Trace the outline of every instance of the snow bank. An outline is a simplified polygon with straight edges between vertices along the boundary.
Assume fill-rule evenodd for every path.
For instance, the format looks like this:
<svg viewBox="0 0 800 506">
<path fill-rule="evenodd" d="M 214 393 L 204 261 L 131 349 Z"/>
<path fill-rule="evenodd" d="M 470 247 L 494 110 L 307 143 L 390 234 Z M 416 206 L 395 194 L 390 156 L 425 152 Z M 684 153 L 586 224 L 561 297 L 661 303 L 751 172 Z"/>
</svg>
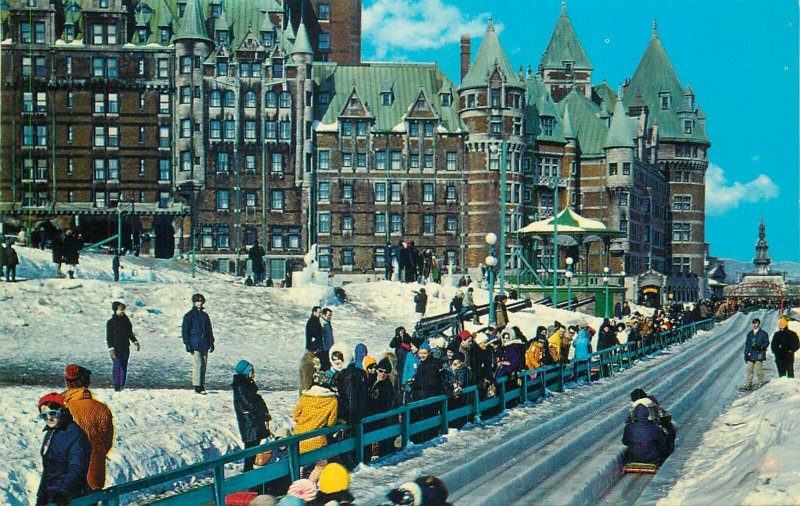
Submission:
<svg viewBox="0 0 800 506">
<path fill-rule="evenodd" d="M 796 505 L 800 496 L 800 460 L 797 456 L 797 450 L 800 446 L 800 382 L 794 379 L 774 379 L 762 388 L 735 401 L 727 412 L 718 418 L 713 429 L 705 434 L 701 446 L 687 463 L 682 473 L 683 477 L 663 500 L 659 501 L 659 505 L 685 504 L 690 505 L 724 504 L 759 505 Z"/>
</svg>

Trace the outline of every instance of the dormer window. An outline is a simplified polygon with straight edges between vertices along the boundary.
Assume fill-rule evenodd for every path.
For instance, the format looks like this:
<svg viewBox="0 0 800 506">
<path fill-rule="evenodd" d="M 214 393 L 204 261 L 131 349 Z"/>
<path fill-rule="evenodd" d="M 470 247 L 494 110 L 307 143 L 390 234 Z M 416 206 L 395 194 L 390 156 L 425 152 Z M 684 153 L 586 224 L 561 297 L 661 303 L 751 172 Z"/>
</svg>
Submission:
<svg viewBox="0 0 800 506">
<path fill-rule="evenodd" d="M 266 47 L 272 47 L 275 41 L 275 32 L 270 31 L 261 32 L 261 40 L 262 44 Z"/>
<path fill-rule="evenodd" d="M 540 117 L 540 124 L 543 135 L 552 137 L 555 123 L 554 117 Z"/>
<path fill-rule="evenodd" d="M 183 17 L 186 7 L 186 2 L 179 2 L 178 5 L 178 11 L 179 17 Z"/>
<path fill-rule="evenodd" d="M 220 4 L 212 4 L 210 7 L 210 11 L 211 17 L 215 19 L 220 17 L 221 15 L 222 9 L 222 5 Z"/>
<path fill-rule="evenodd" d="M 564 72 L 567 76 L 568 75 L 572 74 L 573 70 L 573 63 L 575 62 L 569 61 L 565 61 L 563 62 Z"/>
<path fill-rule="evenodd" d="M 227 76 L 228 74 L 228 64 L 223 62 L 219 62 L 218 64 L 217 62 L 217 76 Z"/>
<path fill-rule="evenodd" d="M 65 26 L 65 38 L 67 42 L 72 42 L 75 38 L 75 34 L 76 34 L 74 25 L 67 25 L 69 26 Z"/>
<path fill-rule="evenodd" d="M 669 93 L 661 93 L 659 94 L 661 105 L 661 109 L 663 110 L 667 110 L 670 108 L 671 104 L 671 94 Z"/>
<path fill-rule="evenodd" d="M 444 92 L 440 94 L 440 99 L 442 106 L 448 107 L 447 106 L 452 106 L 452 94 L 448 92 Z"/>
<path fill-rule="evenodd" d="M 388 91 L 381 93 L 381 102 L 383 106 L 388 106 L 392 105 L 393 101 L 393 96 L 392 92 Z"/>
<path fill-rule="evenodd" d="M 230 33 L 227 31 L 217 31 L 217 40 L 219 45 L 224 46 L 228 46 L 230 42 Z"/>
<path fill-rule="evenodd" d="M 148 37 L 147 32 L 148 32 L 147 28 L 143 27 L 138 29 L 138 33 L 139 43 L 143 43 L 147 42 Z"/>
<path fill-rule="evenodd" d="M 501 89 L 499 88 L 493 88 L 491 91 L 491 107 L 493 108 L 497 108 L 501 107 Z"/>
<path fill-rule="evenodd" d="M 689 135 L 693 134 L 693 121 L 691 120 L 684 120 L 684 133 Z"/>
<path fill-rule="evenodd" d="M 160 28 L 160 43 L 163 44 L 168 44 L 170 39 L 170 32 L 169 28 Z"/>
</svg>

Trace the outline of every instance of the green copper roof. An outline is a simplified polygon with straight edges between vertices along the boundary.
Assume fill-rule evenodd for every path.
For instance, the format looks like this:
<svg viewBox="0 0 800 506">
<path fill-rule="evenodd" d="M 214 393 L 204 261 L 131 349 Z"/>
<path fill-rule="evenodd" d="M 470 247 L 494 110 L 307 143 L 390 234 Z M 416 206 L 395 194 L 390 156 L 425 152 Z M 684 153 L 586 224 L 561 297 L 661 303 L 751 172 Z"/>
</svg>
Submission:
<svg viewBox="0 0 800 506">
<path fill-rule="evenodd" d="M 606 108 L 613 108 L 617 100 L 617 95 L 606 82 L 600 84 L 593 87 L 594 94 L 597 95 L 602 102 L 606 104 Z"/>
<path fill-rule="evenodd" d="M 277 0 L 261 0 L 261 11 L 266 13 L 273 12 L 284 12 L 283 7 L 279 4 Z"/>
<path fill-rule="evenodd" d="M 523 87 L 523 83 L 511 65 L 506 54 L 501 45 L 493 24 L 490 20 L 477 54 L 461 84 L 460 89 L 475 87 L 487 87 L 490 75 L 497 69 L 503 77 L 507 85 Z"/>
<path fill-rule="evenodd" d="M 562 3 L 562 10 L 547 47 L 542 57 L 541 64 L 544 69 L 561 69 L 564 65 L 563 61 L 572 61 L 574 69 L 588 70 L 592 70 L 593 68 L 581 44 L 566 12 L 566 8 L 565 3 Z"/>
<path fill-rule="evenodd" d="M 588 157 L 599 156 L 606 156 L 603 148 L 607 136 L 608 128 L 605 121 L 599 117 L 600 107 L 574 88 L 571 92 L 556 105 L 562 116 L 565 109 L 569 108 L 569 117 L 583 155 Z"/>
<path fill-rule="evenodd" d="M 300 53 L 313 54 L 313 50 L 311 45 L 305 25 L 302 21 L 298 28 L 298 30 L 292 53 Z"/>
<path fill-rule="evenodd" d="M 634 148 L 633 135 L 630 128 L 630 123 L 624 107 L 621 101 L 617 101 L 615 106 L 607 136 L 604 144 L 604 148 Z"/>
<path fill-rule="evenodd" d="M 572 124 L 569 114 L 569 108 L 564 108 L 563 116 L 562 121 L 563 128 L 562 128 L 565 139 L 572 139 L 576 138 Z"/>
<path fill-rule="evenodd" d="M 660 138 L 705 143 L 709 142 L 705 132 L 704 126 L 695 128 L 692 134 L 684 134 L 683 119 L 696 119 L 696 113 L 687 111 L 684 101 L 684 89 L 655 29 L 654 24 L 654 32 L 641 60 L 622 99 L 626 106 L 639 105 L 640 100 L 648 107 L 651 116 L 658 124 Z M 662 109 L 661 98 L 667 93 L 670 97 L 670 105 L 668 109 Z M 683 110 L 687 114 L 680 114 Z"/>
<path fill-rule="evenodd" d="M 532 76 L 527 80 L 526 95 L 526 106 L 527 110 L 526 129 L 526 133 L 532 136 L 539 141 L 566 143 L 566 139 L 563 134 L 562 117 L 563 115 L 559 112 L 550 95 L 546 90 L 540 76 L 537 74 Z M 542 126 L 541 117 L 544 116 L 553 119 L 553 126 L 552 133 L 547 135 Z"/>
<path fill-rule="evenodd" d="M 161 40 L 160 29 L 165 28 L 174 31 L 177 24 L 177 16 L 171 4 L 166 0 L 146 0 L 140 2 L 134 9 L 134 15 L 136 22 L 136 28 L 133 33 L 132 42 L 136 44 L 149 44 L 153 43 L 160 44 Z M 142 41 L 139 37 L 139 28 L 147 27 L 147 39 Z"/>
<path fill-rule="evenodd" d="M 202 40 L 212 42 L 208 36 L 202 11 L 201 5 L 199 0 L 189 0 L 186 6 L 185 11 L 174 37 L 172 41 L 177 41 L 183 39 L 187 39 Z"/>
<path fill-rule="evenodd" d="M 375 119 L 374 131 L 389 132 L 402 123 L 409 109 L 414 105 L 423 89 L 434 110 L 441 120 L 441 125 L 451 133 L 464 129 L 458 112 L 459 106 L 457 100 L 453 100 L 450 106 L 443 106 L 438 91 L 449 86 L 454 89 L 454 85 L 435 63 L 397 63 L 387 62 L 366 64 L 359 66 L 339 66 L 333 63 L 313 63 L 313 79 L 320 86 L 319 91 L 329 93 L 330 102 L 327 108 L 315 110 L 315 117 L 322 125 L 334 125 L 354 88 L 369 112 Z M 385 91 L 387 83 L 392 83 L 393 100 L 391 105 L 382 105 L 381 92 Z"/>
</svg>

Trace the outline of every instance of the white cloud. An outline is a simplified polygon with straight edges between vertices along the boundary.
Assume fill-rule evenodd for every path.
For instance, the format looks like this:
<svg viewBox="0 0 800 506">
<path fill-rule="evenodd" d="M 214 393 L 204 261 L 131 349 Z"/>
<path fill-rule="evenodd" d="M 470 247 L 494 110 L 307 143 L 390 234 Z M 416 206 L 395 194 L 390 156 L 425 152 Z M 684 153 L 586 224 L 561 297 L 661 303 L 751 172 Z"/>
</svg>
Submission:
<svg viewBox="0 0 800 506">
<path fill-rule="evenodd" d="M 753 162 L 759 162 L 761 158 L 761 156 L 757 154 L 755 155 L 753 155 L 750 160 Z"/>
<path fill-rule="evenodd" d="M 766 174 L 760 174 L 754 179 L 746 183 L 742 183 L 738 181 L 729 182 L 722 168 L 710 162 L 706 175 L 706 214 L 719 216 L 724 214 L 730 210 L 738 208 L 740 204 L 745 203 L 753 204 L 770 200 L 776 198 L 779 193 L 779 188 Z"/>
<path fill-rule="evenodd" d="M 447 4 L 442 0 L 375 0 L 369 5 L 365 6 L 362 18 L 362 27 L 364 35 L 375 49 L 375 53 L 369 59 L 383 60 L 388 59 L 397 59 L 399 51 L 435 49 L 448 44 L 459 43 L 461 34 L 468 34 L 472 37 L 481 36 L 485 31 L 490 14 L 485 12 L 470 18 L 456 6 Z M 503 28 L 499 23 L 495 27 L 499 33 Z"/>
</svg>

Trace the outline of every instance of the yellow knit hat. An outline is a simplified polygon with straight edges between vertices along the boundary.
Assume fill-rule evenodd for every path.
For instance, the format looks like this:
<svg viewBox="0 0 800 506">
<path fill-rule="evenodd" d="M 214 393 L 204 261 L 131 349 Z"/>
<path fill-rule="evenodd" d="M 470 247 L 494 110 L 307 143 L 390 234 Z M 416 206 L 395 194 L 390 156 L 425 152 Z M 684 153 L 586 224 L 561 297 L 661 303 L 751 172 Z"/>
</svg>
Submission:
<svg viewBox="0 0 800 506">
<path fill-rule="evenodd" d="M 363 369 L 365 370 L 371 365 L 376 365 L 377 363 L 376 359 L 374 357 L 370 356 L 366 356 L 363 358 L 362 365 Z"/>
<path fill-rule="evenodd" d="M 788 325 L 789 320 L 787 316 L 786 315 L 782 315 L 779 319 L 779 322 L 783 322 L 786 325 Z"/>
<path fill-rule="evenodd" d="M 323 469 L 320 476 L 318 484 L 319 491 L 323 493 L 330 494 L 346 490 L 349 488 L 349 484 L 350 476 L 345 467 L 337 463 L 328 463 Z"/>
</svg>

